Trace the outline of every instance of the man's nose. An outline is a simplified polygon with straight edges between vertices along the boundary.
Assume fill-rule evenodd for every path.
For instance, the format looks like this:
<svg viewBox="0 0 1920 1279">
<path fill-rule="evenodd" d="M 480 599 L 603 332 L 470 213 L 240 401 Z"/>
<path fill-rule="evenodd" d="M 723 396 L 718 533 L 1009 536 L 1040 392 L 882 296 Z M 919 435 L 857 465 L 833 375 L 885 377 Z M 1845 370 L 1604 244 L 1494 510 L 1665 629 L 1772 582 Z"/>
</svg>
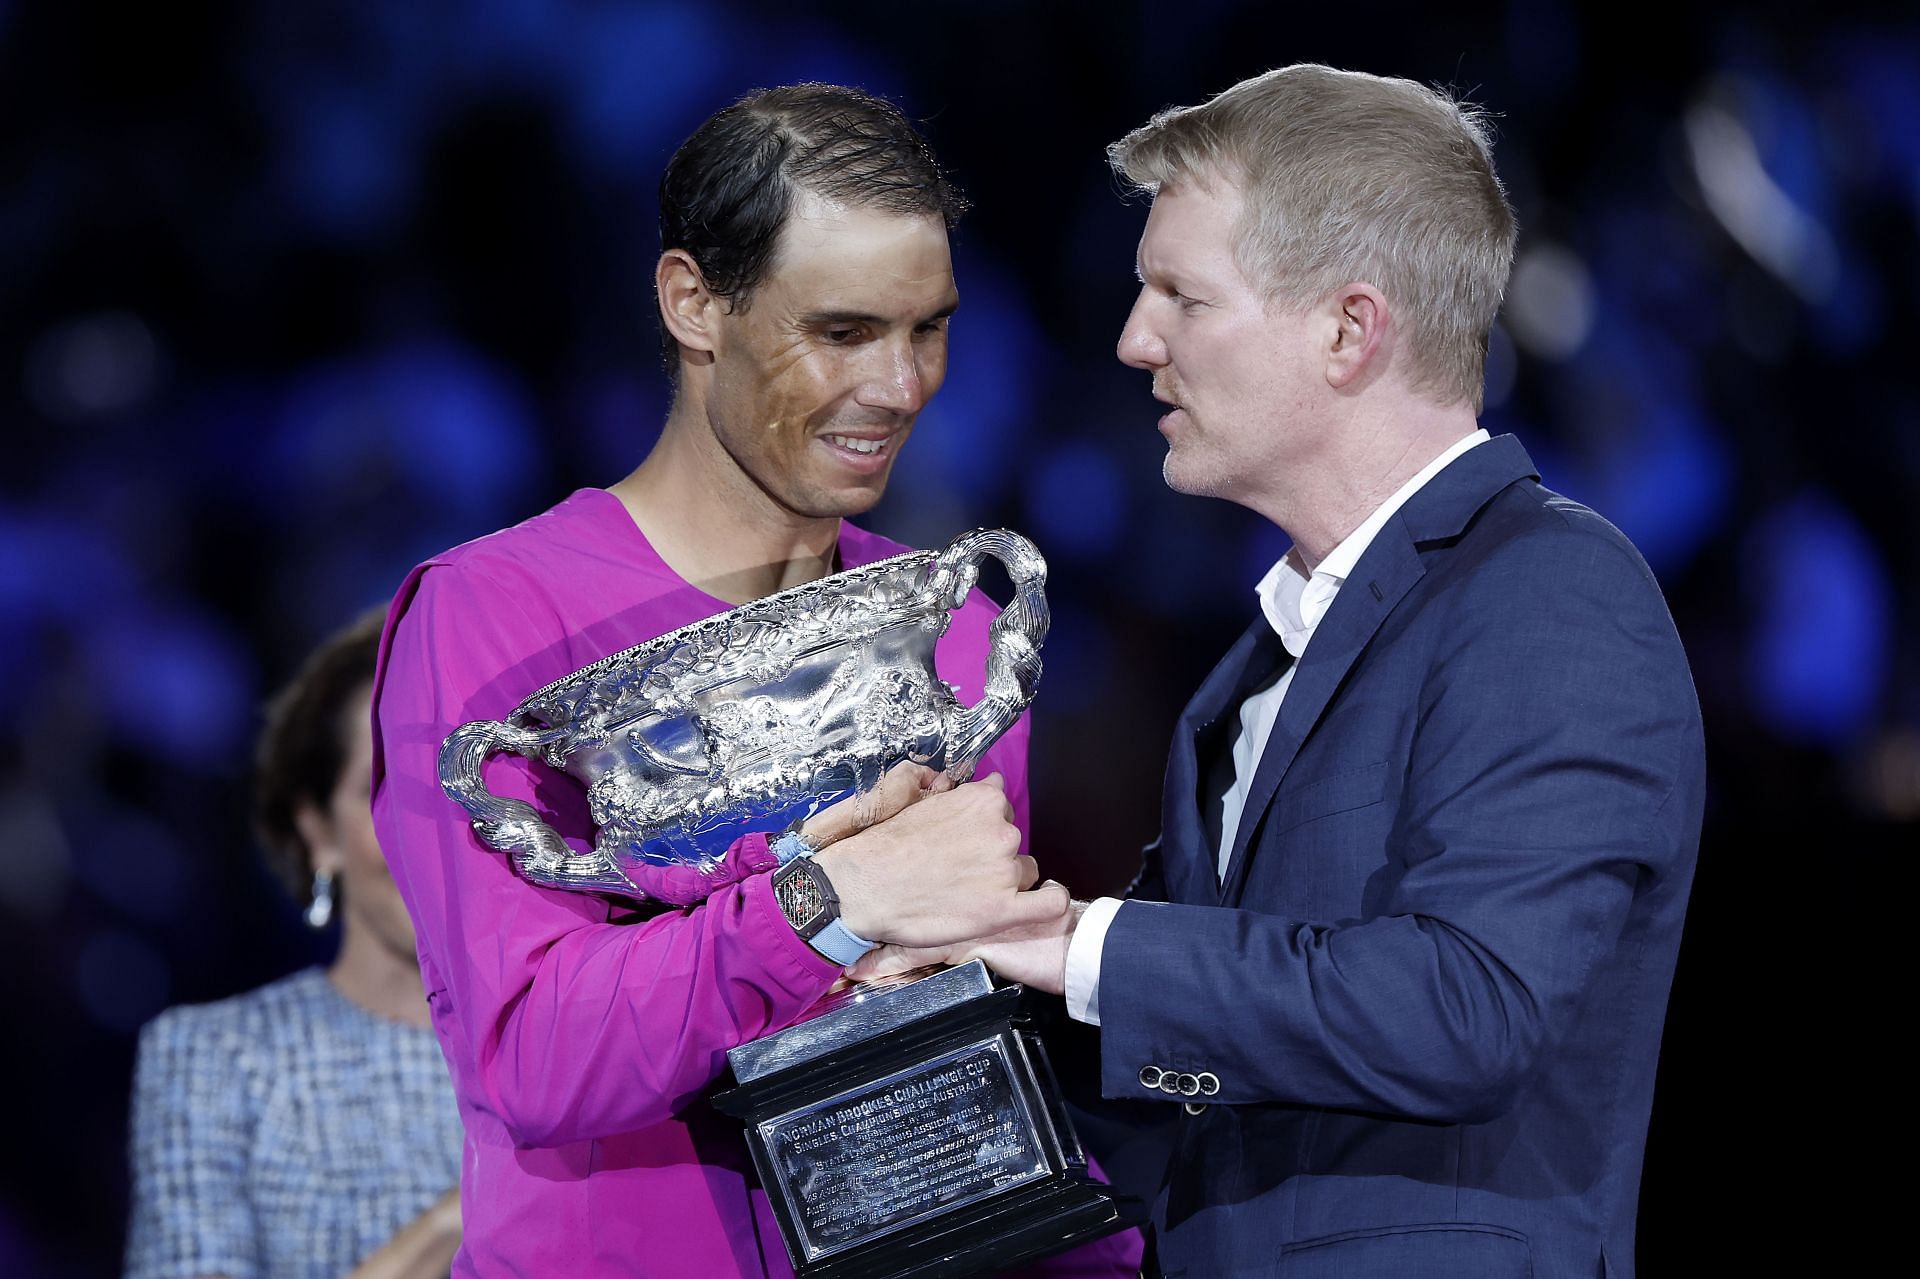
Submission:
<svg viewBox="0 0 1920 1279">
<path fill-rule="evenodd" d="M 1144 288 L 1137 298 L 1120 336 L 1116 350 L 1117 356 L 1122 363 L 1135 368 L 1152 369 L 1164 366 L 1167 362 L 1164 343 L 1153 330 L 1146 317 L 1147 294 Z"/>
<path fill-rule="evenodd" d="M 919 366 L 916 350 L 910 340 L 898 343 L 876 343 L 874 353 L 877 364 L 863 384 L 860 401 L 868 406 L 900 412 L 917 412 L 927 399 L 926 380 Z"/>
</svg>

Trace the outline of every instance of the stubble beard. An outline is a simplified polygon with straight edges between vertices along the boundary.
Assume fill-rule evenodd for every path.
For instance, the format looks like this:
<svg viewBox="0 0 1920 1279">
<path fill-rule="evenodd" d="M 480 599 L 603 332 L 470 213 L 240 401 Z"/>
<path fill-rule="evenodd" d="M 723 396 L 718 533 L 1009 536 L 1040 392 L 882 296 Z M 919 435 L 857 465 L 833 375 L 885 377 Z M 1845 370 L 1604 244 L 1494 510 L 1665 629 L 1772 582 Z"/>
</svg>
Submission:
<svg viewBox="0 0 1920 1279">
<path fill-rule="evenodd" d="M 1225 498 L 1227 485 L 1209 469 L 1205 456 L 1195 457 L 1196 448 L 1191 444 L 1184 450 L 1170 442 L 1162 466 L 1163 480 L 1172 491 L 1191 496 L 1213 498 Z"/>
<path fill-rule="evenodd" d="M 862 515 L 873 509 L 884 495 L 891 468 L 871 487 L 852 487 L 838 489 L 814 482 L 804 476 L 788 476 L 783 483 L 772 477 L 748 472 L 749 478 L 774 504 L 804 519 L 843 519 Z M 813 446 L 810 440 L 804 448 L 810 450 Z"/>
</svg>

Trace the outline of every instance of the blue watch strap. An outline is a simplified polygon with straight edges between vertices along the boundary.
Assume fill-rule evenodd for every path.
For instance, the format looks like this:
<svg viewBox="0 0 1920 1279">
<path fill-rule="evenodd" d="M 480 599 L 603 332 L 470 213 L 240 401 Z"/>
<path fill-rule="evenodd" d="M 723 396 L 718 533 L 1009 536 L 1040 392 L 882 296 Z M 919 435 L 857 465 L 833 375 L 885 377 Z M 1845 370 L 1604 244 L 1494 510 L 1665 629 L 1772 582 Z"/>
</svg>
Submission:
<svg viewBox="0 0 1920 1279">
<path fill-rule="evenodd" d="M 846 926 L 843 920 L 835 918 L 807 941 L 819 954 L 843 967 L 850 965 L 879 944 L 863 938 Z"/>
<path fill-rule="evenodd" d="M 777 857 L 780 865 L 784 866 L 798 856 L 811 856 L 817 851 L 799 832 L 797 826 L 784 832 L 770 840 L 769 847 Z"/>
</svg>

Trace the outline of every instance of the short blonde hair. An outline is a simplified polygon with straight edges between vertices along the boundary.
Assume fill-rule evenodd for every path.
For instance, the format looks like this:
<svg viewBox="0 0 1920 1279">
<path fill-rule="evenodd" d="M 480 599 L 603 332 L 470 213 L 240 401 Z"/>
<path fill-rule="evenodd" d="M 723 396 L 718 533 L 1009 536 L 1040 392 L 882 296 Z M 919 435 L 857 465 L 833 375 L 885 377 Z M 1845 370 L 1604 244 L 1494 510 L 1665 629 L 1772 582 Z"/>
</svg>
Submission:
<svg viewBox="0 0 1920 1279">
<path fill-rule="evenodd" d="M 1166 109 L 1107 149 L 1111 166 L 1136 187 L 1156 194 L 1163 185 L 1224 179 L 1240 187 L 1245 201 L 1234 255 L 1242 273 L 1274 303 L 1309 306 L 1346 282 L 1366 281 L 1386 294 L 1405 333 L 1411 384 L 1445 404 L 1470 402 L 1476 414 L 1482 407 L 1486 342 L 1511 270 L 1518 225 L 1493 166 L 1485 112 L 1409 80 L 1296 63 L 1239 83 L 1199 106 Z"/>
</svg>

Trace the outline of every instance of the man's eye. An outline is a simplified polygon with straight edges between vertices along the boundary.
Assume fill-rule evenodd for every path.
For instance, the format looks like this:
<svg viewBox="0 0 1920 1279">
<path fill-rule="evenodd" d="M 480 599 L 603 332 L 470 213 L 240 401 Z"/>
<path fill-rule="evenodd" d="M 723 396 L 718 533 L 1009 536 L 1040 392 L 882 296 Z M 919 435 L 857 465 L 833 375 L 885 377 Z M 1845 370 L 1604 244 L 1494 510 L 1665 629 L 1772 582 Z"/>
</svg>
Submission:
<svg viewBox="0 0 1920 1279">
<path fill-rule="evenodd" d="M 915 338 L 935 335 L 945 332 L 948 326 L 948 320 L 943 318 L 921 324 L 915 327 L 914 332 Z"/>
<path fill-rule="evenodd" d="M 851 326 L 835 326 L 823 330 L 824 339 L 832 344 L 839 345 L 850 344 L 858 340 L 861 331 L 857 327 Z"/>
</svg>

